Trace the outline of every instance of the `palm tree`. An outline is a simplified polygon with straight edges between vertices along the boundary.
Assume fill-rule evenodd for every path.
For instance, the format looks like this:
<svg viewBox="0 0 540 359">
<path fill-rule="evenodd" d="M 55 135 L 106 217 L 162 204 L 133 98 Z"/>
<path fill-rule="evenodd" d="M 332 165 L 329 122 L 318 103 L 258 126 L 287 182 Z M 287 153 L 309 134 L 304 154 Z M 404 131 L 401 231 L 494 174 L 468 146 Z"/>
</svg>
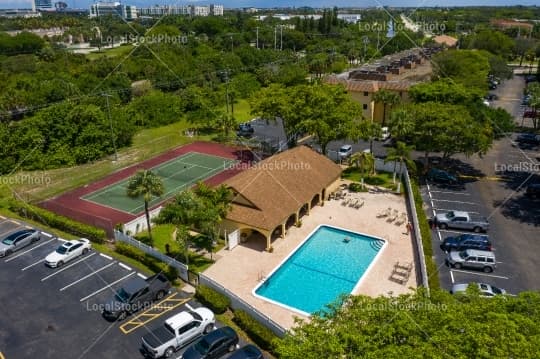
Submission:
<svg viewBox="0 0 540 359">
<path fill-rule="evenodd" d="M 155 195 L 156 198 L 164 194 L 164 186 L 161 178 L 149 170 L 141 170 L 134 175 L 129 181 L 127 189 L 127 195 L 132 198 L 137 198 L 142 196 L 144 201 L 144 206 L 148 229 L 149 239 L 152 240 L 150 216 L 149 213 L 149 203 Z"/>
<path fill-rule="evenodd" d="M 398 104 L 401 100 L 398 94 L 394 92 L 382 89 L 374 93 L 373 99 L 375 103 L 383 103 L 383 109 L 382 126 L 385 126 L 386 120 L 386 113 L 387 105 L 393 106 Z"/>
<path fill-rule="evenodd" d="M 394 161 L 394 175 L 396 172 L 397 164 L 399 161 L 400 167 L 400 181 L 401 178 L 403 162 L 410 159 L 410 152 L 415 148 L 412 146 L 407 146 L 404 142 L 398 141 L 395 147 L 388 150 L 388 154 L 384 162 Z"/>
<path fill-rule="evenodd" d="M 391 114 L 390 125 L 390 133 L 398 139 L 402 139 L 406 136 L 411 134 L 414 130 L 414 120 L 411 114 L 407 109 L 403 108 L 398 108 Z"/>
<path fill-rule="evenodd" d="M 367 174 L 370 175 L 374 173 L 375 160 L 372 154 L 367 152 L 355 152 L 349 159 L 349 163 L 359 169 L 363 176 Z"/>
</svg>

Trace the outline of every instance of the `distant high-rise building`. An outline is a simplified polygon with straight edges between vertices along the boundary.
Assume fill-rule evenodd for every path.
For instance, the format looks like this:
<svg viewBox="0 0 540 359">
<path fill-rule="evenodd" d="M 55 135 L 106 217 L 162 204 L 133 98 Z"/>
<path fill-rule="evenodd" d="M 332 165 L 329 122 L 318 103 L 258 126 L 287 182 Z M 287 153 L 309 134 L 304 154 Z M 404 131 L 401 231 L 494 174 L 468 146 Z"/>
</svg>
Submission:
<svg viewBox="0 0 540 359">
<path fill-rule="evenodd" d="M 184 5 L 157 5 L 146 8 L 138 8 L 137 11 L 138 16 L 153 16 L 176 15 L 206 16 L 212 15 L 215 16 L 223 16 L 224 9 L 223 5 L 218 5 L 212 4 L 208 6 Z"/>
<path fill-rule="evenodd" d="M 52 0 L 34 0 L 34 5 L 36 10 L 41 10 L 48 11 L 53 10 L 53 7 Z"/>
<path fill-rule="evenodd" d="M 206 16 L 210 15 L 210 8 L 207 6 L 192 6 L 191 9 L 191 15 L 194 16 Z"/>
<path fill-rule="evenodd" d="M 223 5 L 210 4 L 210 14 L 214 16 L 223 16 L 224 10 L 224 9 Z"/>
<path fill-rule="evenodd" d="M 136 6 L 124 5 L 119 2 L 96 2 L 90 6 L 90 12 L 89 17 L 112 16 L 118 16 L 126 20 L 133 20 L 137 18 L 137 11 Z"/>
<path fill-rule="evenodd" d="M 58 11 L 64 11 L 68 6 L 65 2 L 61 1 L 59 1 L 55 3 L 54 6 L 57 12 Z"/>
</svg>

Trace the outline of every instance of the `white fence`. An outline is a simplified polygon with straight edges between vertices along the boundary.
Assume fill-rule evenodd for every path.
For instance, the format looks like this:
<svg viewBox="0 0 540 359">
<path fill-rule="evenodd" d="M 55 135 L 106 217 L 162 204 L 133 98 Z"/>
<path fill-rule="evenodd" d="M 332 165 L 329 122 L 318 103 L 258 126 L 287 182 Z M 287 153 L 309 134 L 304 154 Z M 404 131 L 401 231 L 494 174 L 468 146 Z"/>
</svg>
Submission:
<svg viewBox="0 0 540 359">
<path fill-rule="evenodd" d="M 144 214 L 125 224 L 124 223 L 123 229 L 125 233 L 136 234 L 143 231 L 147 229 L 147 225 L 146 218 L 145 214 Z M 149 214 L 151 219 L 157 217 L 161 210 L 163 206 L 159 206 L 149 212 Z"/>
<path fill-rule="evenodd" d="M 179 277 L 188 283 L 188 266 L 178 261 L 173 258 L 168 256 L 149 246 L 119 231 L 115 230 L 114 232 L 115 240 L 131 245 L 139 249 L 145 253 L 173 267 L 177 269 Z"/>
<path fill-rule="evenodd" d="M 199 284 L 207 286 L 228 297 L 231 301 L 231 307 L 234 309 L 239 309 L 244 311 L 247 313 L 261 324 L 269 329 L 277 336 L 281 338 L 285 336 L 286 330 L 269 317 L 262 313 L 239 297 L 210 278 L 202 274 L 199 274 Z"/>
</svg>

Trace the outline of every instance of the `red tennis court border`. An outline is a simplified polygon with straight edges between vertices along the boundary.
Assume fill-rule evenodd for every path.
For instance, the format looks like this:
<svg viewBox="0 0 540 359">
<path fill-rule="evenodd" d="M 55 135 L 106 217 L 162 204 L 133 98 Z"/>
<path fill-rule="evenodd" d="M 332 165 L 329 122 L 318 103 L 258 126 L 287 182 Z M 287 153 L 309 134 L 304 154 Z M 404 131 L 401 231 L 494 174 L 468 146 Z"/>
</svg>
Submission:
<svg viewBox="0 0 540 359">
<path fill-rule="evenodd" d="M 120 170 L 107 176 L 100 180 L 44 201 L 39 204 L 41 207 L 77 221 L 105 229 L 107 233 L 112 239 L 114 226 L 120 223 L 126 223 L 136 218 L 140 215 L 132 215 L 115 209 L 82 199 L 81 197 L 130 177 L 140 169 L 149 169 L 169 160 L 173 159 L 189 152 L 197 152 L 237 160 L 249 164 L 253 158 L 250 152 L 244 148 L 232 147 L 210 142 L 193 142 L 193 143 L 182 146 L 142 162 Z M 209 185 L 217 185 L 239 173 L 249 166 L 243 165 L 227 169 L 203 181 Z M 161 205 L 164 201 L 155 205 L 152 209 Z"/>
</svg>

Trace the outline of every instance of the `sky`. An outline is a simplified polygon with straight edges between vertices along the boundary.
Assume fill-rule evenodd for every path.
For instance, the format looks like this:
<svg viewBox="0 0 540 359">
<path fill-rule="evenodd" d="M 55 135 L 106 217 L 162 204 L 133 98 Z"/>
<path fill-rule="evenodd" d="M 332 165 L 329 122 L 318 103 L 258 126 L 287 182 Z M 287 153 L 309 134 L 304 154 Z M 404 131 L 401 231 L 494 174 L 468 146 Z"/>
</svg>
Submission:
<svg viewBox="0 0 540 359">
<path fill-rule="evenodd" d="M 426 7 L 441 6 L 499 6 L 522 5 L 536 5 L 540 6 L 540 0 L 217 0 L 203 1 L 199 0 L 189 1 L 161 0 L 122 0 L 123 3 L 138 6 L 149 6 L 157 4 L 176 4 L 180 5 L 200 3 L 203 4 L 213 3 L 222 4 L 227 8 L 238 7 L 297 7 L 303 6 L 320 7 L 371 7 L 382 6 Z M 0 8 L 30 8 L 32 3 L 28 0 L 0 0 Z M 89 0 L 64 0 L 71 8 L 88 8 L 93 1 Z M 52 0 L 53 3 L 59 0 Z"/>
</svg>

